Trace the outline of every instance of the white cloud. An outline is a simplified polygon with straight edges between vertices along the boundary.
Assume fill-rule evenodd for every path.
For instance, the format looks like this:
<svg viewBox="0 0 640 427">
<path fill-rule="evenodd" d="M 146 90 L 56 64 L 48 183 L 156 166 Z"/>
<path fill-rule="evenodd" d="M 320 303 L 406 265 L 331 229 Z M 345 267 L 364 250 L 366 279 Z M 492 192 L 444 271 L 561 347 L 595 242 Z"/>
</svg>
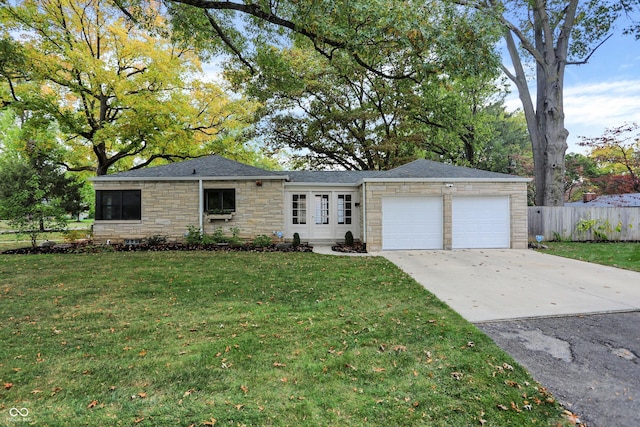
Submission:
<svg viewBox="0 0 640 427">
<path fill-rule="evenodd" d="M 602 135 L 605 129 L 622 125 L 626 122 L 640 122 L 640 79 L 629 79 L 625 80 L 576 84 L 565 88 L 564 95 L 565 127 L 570 131 L 568 142 L 569 147 L 568 152 L 584 152 L 583 148 L 578 145 L 581 136 L 592 137 Z M 506 98 L 505 104 L 510 111 L 522 107 L 516 91 Z M 535 95 L 535 88 L 531 88 L 533 97 Z"/>
</svg>

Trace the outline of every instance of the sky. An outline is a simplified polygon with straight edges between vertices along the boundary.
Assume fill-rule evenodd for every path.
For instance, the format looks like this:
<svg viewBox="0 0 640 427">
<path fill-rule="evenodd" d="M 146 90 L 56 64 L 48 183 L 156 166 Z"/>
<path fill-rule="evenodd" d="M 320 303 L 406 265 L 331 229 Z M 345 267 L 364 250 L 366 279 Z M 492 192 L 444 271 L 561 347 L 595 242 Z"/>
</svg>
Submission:
<svg viewBox="0 0 640 427">
<path fill-rule="evenodd" d="M 567 65 L 566 70 L 564 92 L 565 126 L 569 133 L 567 153 L 586 153 L 585 148 L 578 145 L 581 136 L 594 137 L 602 135 L 607 128 L 615 127 L 632 122 L 640 122 L 640 41 L 636 41 L 633 36 L 614 35 L 594 53 L 586 65 Z M 510 110 L 522 107 L 515 90 L 507 97 L 506 104 Z"/>
</svg>

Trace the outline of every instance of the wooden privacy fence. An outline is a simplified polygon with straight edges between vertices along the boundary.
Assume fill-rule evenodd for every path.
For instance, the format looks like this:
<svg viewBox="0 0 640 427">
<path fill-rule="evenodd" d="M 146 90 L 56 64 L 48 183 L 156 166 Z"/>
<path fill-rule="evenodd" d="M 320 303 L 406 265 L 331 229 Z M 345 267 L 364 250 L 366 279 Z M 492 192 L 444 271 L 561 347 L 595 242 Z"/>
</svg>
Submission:
<svg viewBox="0 0 640 427">
<path fill-rule="evenodd" d="M 543 207 L 528 207 L 528 219 L 529 241 L 535 241 L 538 235 L 543 236 L 545 241 L 554 240 L 588 241 L 599 240 L 626 241 L 640 241 L 640 207 Z"/>
</svg>

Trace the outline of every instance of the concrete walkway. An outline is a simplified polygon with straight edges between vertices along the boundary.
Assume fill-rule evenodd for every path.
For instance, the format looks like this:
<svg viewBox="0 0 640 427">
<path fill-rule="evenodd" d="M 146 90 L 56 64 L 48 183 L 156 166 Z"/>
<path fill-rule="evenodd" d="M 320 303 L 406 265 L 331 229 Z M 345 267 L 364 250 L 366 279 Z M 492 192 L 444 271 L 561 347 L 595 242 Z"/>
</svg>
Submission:
<svg viewBox="0 0 640 427">
<path fill-rule="evenodd" d="M 371 254 L 383 256 L 395 264 L 469 321 L 478 322 L 537 317 L 640 310 L 640 273 L 544 254 L 531 250 L 482 250 L 425 251 L 388 251 Z"/>
</svg>

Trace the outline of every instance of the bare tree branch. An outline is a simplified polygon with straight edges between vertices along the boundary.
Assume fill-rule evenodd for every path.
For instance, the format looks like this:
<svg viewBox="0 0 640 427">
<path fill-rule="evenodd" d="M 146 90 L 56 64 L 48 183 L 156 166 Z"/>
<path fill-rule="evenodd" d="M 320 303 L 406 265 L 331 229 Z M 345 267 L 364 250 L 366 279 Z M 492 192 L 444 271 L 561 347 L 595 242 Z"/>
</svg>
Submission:
<svg viewBox="0 0 640 427">
<path fill-rule="evenodd" d="M 225 44 L 232 50 L 237 57 L 245 66 L 249 68 L 251 74 L 256 74 L 256 72 L 252 65 L 243 57 L 240 51 L 234 44 L 230 38 L 226 35 L 213 16 L 209 11 L 205 9 L 204 13 L 212 27 Z"/>
<path fill-rule="evenodd" d="M 592 50 L 586 57 L 584 60 L 578 61 L 567 62 L 567 65 L 582 65 L 587 64 L 591 57 L 596 51 L 598 49 L 607 41 L 614 35 L 612 34 L 611 34 L 604 39 L 594 48 Z"/>
</svg>

